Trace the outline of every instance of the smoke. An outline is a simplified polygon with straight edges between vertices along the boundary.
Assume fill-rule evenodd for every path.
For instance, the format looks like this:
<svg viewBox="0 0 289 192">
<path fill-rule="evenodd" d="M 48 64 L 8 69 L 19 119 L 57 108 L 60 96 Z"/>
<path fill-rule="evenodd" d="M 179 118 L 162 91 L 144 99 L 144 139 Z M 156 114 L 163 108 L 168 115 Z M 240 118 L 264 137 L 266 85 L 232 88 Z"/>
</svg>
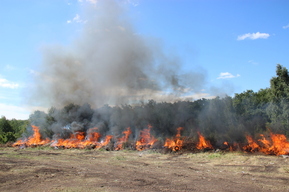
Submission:
<svg viewBox="0 0 289 192">
<path fill-rule="evenodd" d="M 183 72 L 181 69 L 181 60 L 176 56 L 166 55 L 162 47 L 158 41 L 141 36 L 135 30 L 120 3 L 110 0 L 104 0 L 86 9 L 87 19 L 80 36 L 68 46 L 51 46 L 43 51 L 43 60 L 38 74 L 35 79 L 35 89 L 33 92 L 33 102 L 48 106 L 62 107 L 71 103 L 81 105 L 88 103 L 94 107 L 106 104 L 110 104 L 114 105 L 128 103 L 136 103 L 140 101 L 151 99 L 166 101 L 174 100 L 190 92 L 190 94 L 200 91 L 205 82 L 205 74 L 202 72 Z"/>
</svg>

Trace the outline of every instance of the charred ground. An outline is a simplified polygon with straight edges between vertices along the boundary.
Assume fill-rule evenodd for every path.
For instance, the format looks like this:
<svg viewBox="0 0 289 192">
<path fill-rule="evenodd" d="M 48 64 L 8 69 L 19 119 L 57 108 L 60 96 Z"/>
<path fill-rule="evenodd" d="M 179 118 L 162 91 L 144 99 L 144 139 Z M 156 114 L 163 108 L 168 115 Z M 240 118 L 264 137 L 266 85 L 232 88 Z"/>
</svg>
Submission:
<svg viewBox="0 0 289 192">
<path fill-rule="evenodd" d="M 289 172 L 288 159 L 280 157 L 257 154 L 247 154 L 235 152 L 223 153 L 208 152 L 204 153 L 185 153 L 181 152 L 167 153 L 160 151 L 149 150 L 140 152 L 127 150 L 119 151 L 89 150 L 70 149 L 62 150 L 57 150 L 45 147 L 20 149 L 8 147 L 0 147 L 0 179 L 1 183 L 0 188 L 1 191 L 101 191 L 215 191 L 288 191 Z"/>
</svg>

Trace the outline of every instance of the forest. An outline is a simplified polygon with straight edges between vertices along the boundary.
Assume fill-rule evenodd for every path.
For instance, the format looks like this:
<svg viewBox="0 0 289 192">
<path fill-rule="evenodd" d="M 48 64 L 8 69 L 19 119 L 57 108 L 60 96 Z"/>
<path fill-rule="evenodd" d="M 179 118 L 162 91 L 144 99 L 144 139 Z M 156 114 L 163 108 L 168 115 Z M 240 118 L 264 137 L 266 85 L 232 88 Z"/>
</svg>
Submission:
<svg viewBox="0 0 289 192">
<path fill-rule="evenodd" d="M 197 132 L 201 133 L 214 145 L 220 145 L 223 141 L 234 142 L 245 142 L 245 138 L 246 134 L 254 137 L 260 134 L 272 132 L 276 133 L 285 134 L 288 138 L 289 134 L 289 74 L 287 69 L 281 65 L 277 63 L 276 72 L 276 76 L 271 78 L 269 88 L 261 89 L 257 92 L 250 90 L 241 93 L 236 93 L 234 97 L 226 96 L 222 98 L 218 97 L 211 99 L 202 99 L 190 101 L 164 102 L 157 102 L 153 100 L 136 105 L 130 105 L 112 106 L 106 105 L 93 110 L 89 104 L 80 105 L 70 104 L 60 109 L 52 107 L 47 112 L 37 111 L 31 114 L 28 120 L 18 120 L 14 119 L 10 120 L 3 116 L 0 120 L 0 143 L 15 142 L 19 137 L 26 138 L 33 134 L 31 125 L 39 126 L 42 137 L 51 139 L 60 138 L 68 138 L 71 133 L 78 131 L 86 132 L 91 128 L 96 127 L 102 135 L 110 135 L 119 136 L 129 126 L 132 130 L 132 137 L 136 138 L 143 129 L 150 125 L 153 127 L 151 131 L 156 138 L 163 138 L 170 137 L 176 134 L 178 127 L 183 127 L 182 131 L 182 135 L 193 138 L 197 136 Z"/>
</svg>

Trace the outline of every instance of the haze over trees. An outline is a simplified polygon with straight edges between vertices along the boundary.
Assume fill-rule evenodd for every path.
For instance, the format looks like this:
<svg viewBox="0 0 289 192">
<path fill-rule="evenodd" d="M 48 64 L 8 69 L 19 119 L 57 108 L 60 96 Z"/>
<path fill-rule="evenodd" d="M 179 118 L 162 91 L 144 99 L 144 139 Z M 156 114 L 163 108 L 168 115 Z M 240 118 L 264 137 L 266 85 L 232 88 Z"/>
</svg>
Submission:
<svg viewBox="0 0 289 192">
<path fill-rule="evenodd" d="M 112 106 L 106 105 L 97 109 L 92 109 L 89 104 L 80 105 L 70 104 L 60 109 L 53 107 L 46 113 L 41 111 L 36 111 L 30 115 L 29 120 L 7 120 L 4 116 L 0 120 L 0 142 L 5 143 L 9 141 L 14 141 L 21 136 L 26 137 L 32 134 L 31 127 L 26 125 L 35 125 L 40 127 L 40 132 L 42 136 L 51 138 L 55 137 L 68 138 L 73 131 L 86 131 L 90 128 L 97 127 L 99 132 L 104 135 L 111 134 L 116 136 L 120 135 L 127 127 L 131 127 L 133 137 L 136 138 L 139 134 L 140 130 L 146 128 L 148 124 L 152 125 L 152 134 L 161 139 L 175 135 L 177 127 L 184 127 L 182 135 L 193 138 L 197 136 L 197 132 L 200 132 L 215 145 L 220 145 L 223 141 L 234 142 L 245 142 L 245 133 L 254 137 L 262 133 L 268 132 L 281 133 L 289 137 L 289 74 L 286 68 L 279 64 L 276 66 L 276 76 L 270 79 L 270 87 L 265 89 L 261 89 L 257 92 L 250 90 L 237 94 L 233 97 L 227 96 L 222 98 L 218 97 L 211 99 L 201 99 L 193 101 L 180 101 L 172 103 L 166 102 L 157 102 L 153 100 L 137 105 L 130 105 Z"/>
</svg>

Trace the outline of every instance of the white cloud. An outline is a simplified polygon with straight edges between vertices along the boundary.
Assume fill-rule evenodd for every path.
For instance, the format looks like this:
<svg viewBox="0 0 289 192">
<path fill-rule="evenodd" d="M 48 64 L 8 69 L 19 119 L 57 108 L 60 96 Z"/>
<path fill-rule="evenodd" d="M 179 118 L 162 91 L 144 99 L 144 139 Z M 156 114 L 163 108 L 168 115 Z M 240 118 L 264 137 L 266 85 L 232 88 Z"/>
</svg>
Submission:
<svg viewBox="0 0 289 192">
<path fill-rule="evenodd" d="M 216 79 L 222 79 L 235 78 L 241 76 L 239 74 L 235 75 L 232 74 L 228 72 L 223 72 L 221 73 L 220 73 L 219 77 Z"/>
<path fill-rule="evenodd" d="M 86 23 L 86 21 L 85 21 L 80 18 L 79 14 L 75 14 L 77 15 L 71 20 L 67 20 L 67 22 L 68 24 L 73 22 L 78 23 Z"/>
<path fill-rule="evenodd" d="M 243 40 L 249 38 L 247 39 L 251 39 L 253 40 L 261 38 L 266 39 L 270 36 L 268 33 L 262 33 L 258 32 L 256 33 L 249 33 L 242 35 L 238 36 L 237 40 Z"/>
<path fill-rule="evenodd" d="M 288 25 L 281 27 L 284 29 L 289 28 L 289 23 Z"/>
<path fill-rule="evenodd" d="M 6 79 L 0 77 L 0 87 L 7 88 L 9 88 L 14 89 L 19 87 L 19 84 L 11 82 Z"/>
</svg>

